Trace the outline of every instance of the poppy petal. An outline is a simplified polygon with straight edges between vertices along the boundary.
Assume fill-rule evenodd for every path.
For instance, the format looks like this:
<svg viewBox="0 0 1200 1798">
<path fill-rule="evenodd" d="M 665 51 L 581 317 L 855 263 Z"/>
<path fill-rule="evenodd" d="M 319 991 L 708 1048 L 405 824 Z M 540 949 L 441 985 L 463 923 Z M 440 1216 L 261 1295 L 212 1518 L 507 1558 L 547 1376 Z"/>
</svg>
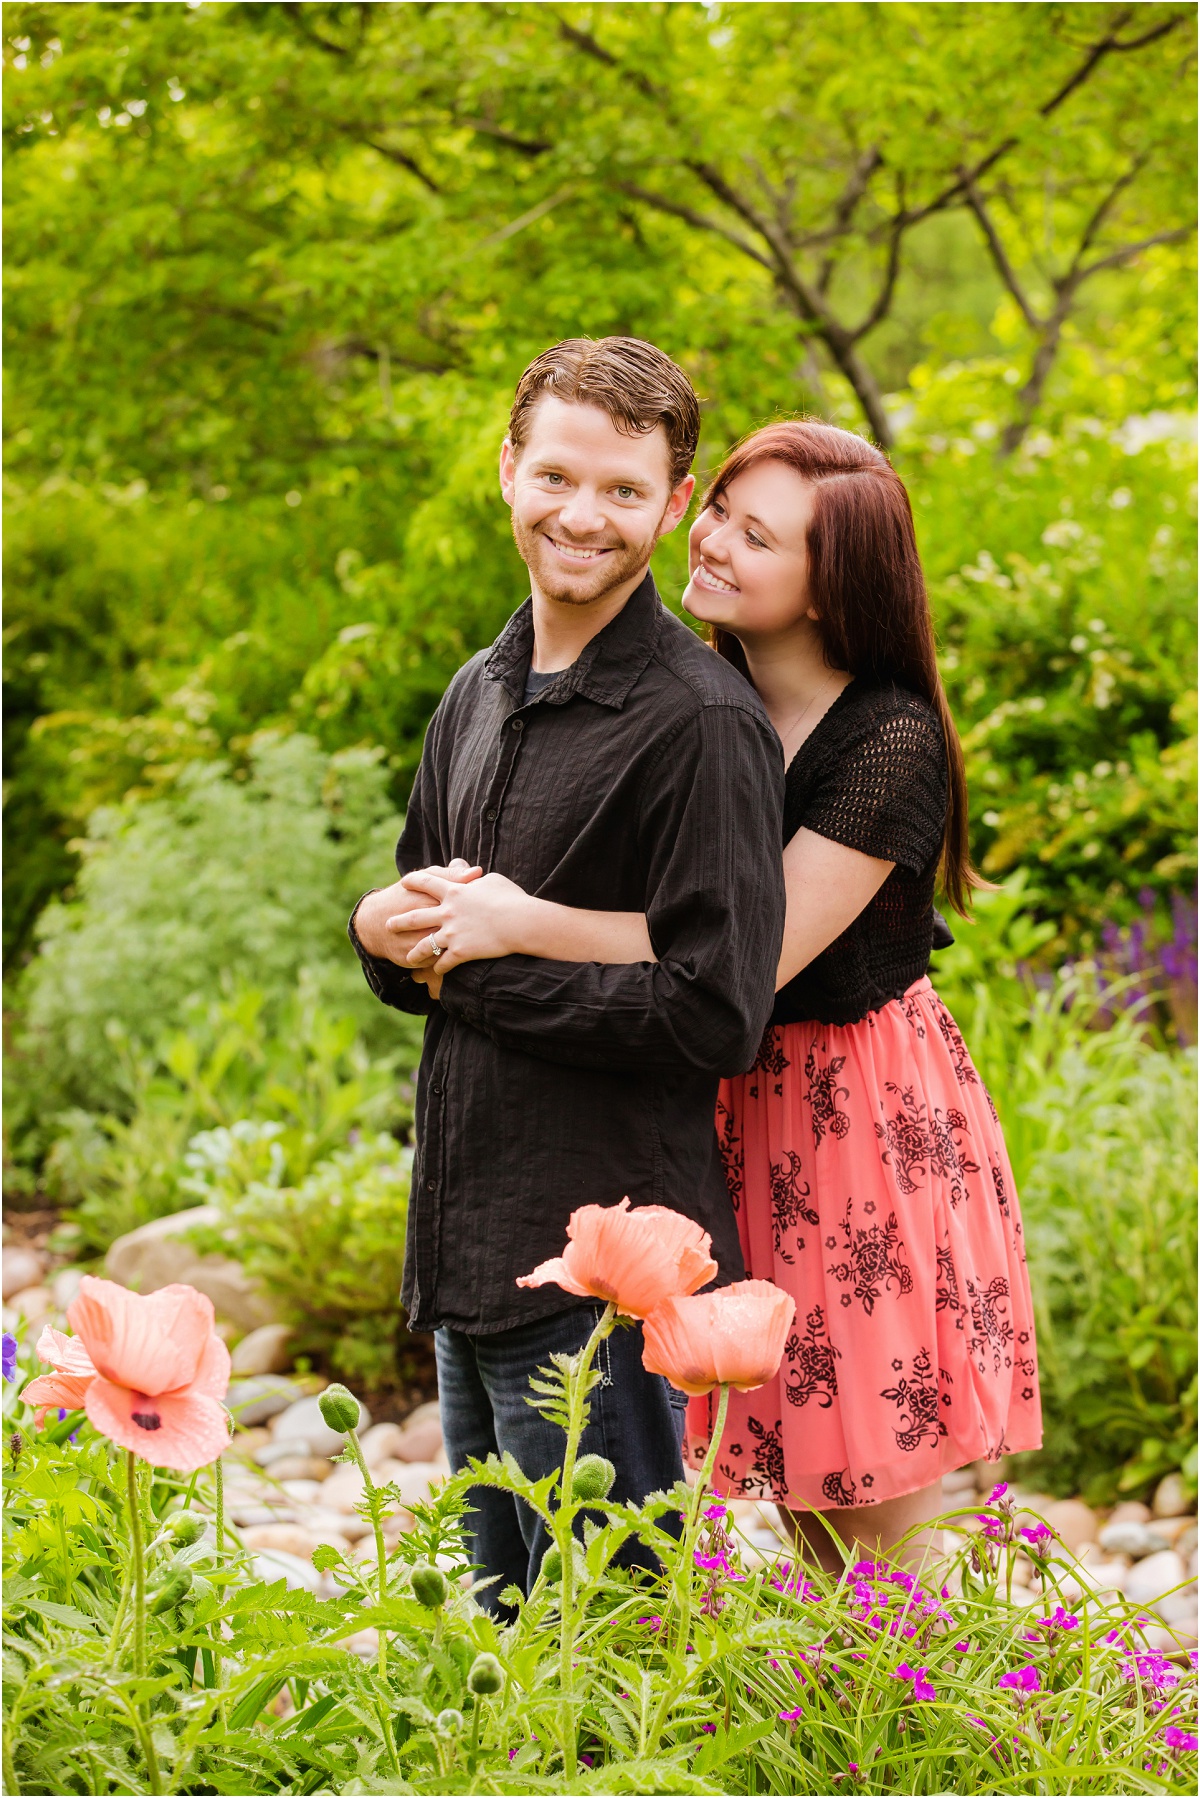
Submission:
<svg viewBox="0 0 1200 1798">
<path fill-rule="evenodd" d="M 218 1458 L 229 1444 L 227 1414 L 215 1398 L 189 1390 L 151 1394 L 121 1386 L 98 1376 L 89 1387 L 86 1400 L 87 1417 L 100 1432 L 148 1462 L 182 1473 L 191 1473 Z"/>
</svg>

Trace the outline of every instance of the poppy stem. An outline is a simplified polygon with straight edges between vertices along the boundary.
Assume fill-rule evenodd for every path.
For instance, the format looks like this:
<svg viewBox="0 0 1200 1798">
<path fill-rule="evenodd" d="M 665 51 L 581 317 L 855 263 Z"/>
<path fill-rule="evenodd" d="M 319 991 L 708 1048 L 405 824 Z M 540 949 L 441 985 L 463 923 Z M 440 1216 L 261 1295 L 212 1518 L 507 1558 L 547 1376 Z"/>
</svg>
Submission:
<svg viewBox="0 0 1200 1798">
<path fill-rule="evenodd" d="M 378 1599 L 381 1606 L 386 1605 L 388 1594 L 388 1574 L 381 1516 L 382 1501 L 370 1474 L 355 1427 L 345 1431 L 347 1446 L 363 1478 L 365 1497 L 376 1546 Z M 378 1712 L 393 1773 L 399 1778 L 400 1771 L 395 1742 L 381 1693 L 387 1690 L 387 1636 L 382 1620 L 377 1628 L 378 1644 L 377 1670 L 381 1689 Z"/>
<path fill-rule="evenodd" d="M 616 1315 L 615 1300 L 606 1306 L 567 1380 L 568 1424 L 566 1446 L 560 1484 L 560 1503 L 554 1518 L 554 1533 L 561 1560 L 560 1607 L 561 1625 L 560 1648 L 560 1690 L 562 1697 L 562 1746 L 565 1778 L 574 1779 L 578 1768 L 576 1721 L 573 1694 L 573 1662 L 575 1631 L 574 1551 L 573 1519 L 580 1505 L 573 1497 L 574 1476 L 581 1437 L 588 1421 L 587 1399 L 590 1369 L 598 1346 L 612 1331 Z"/>
<path fill-rule="evenodd" d="M 694 1575 L 694 1558 L 702 1523 L 701 1510 L 705 1496 L 710 1489 L 711 1480 L 726 1421 L 730 1389 L 729 1384 L 722 1384 L 709 1447 L 693 1491 L 684 1533 L 681 1573 L 678 1587 L 680 1612 L 678 1652 L 686 1656 L 690 1627 L 692 1586 Z"/>
<path fill-rule="evenodd" d="M 140 1498 L 139 1463 L 133 1452 L 126 1449 L 129 1524 L 133 1569 L 134 1621 L 134 1676 L 140 1680 L 145 1678 L 147 1667 L 146 1646 L 145 1561 Z M 162 1790 L 146 1699 L 140 1694 L 135 1700 L 136 1728 L 146 1762 L 148 1787 L 151 1793 L 157 1795 Z"/>
</svg>

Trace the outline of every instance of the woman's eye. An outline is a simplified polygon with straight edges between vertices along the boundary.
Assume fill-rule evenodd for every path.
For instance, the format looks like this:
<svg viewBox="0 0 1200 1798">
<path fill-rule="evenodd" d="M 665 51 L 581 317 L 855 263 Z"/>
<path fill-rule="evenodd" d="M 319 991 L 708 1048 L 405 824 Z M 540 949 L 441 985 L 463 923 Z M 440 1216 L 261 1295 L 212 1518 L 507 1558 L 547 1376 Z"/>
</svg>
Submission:
<svg viewBox="0 0 1200 1798">
<path fill-rule="evenodd" d="M 766 547 L 765 543 L 752 532 L 747 532 L 747 542 L 751 547 L 760 548 Z"/>
</svg>

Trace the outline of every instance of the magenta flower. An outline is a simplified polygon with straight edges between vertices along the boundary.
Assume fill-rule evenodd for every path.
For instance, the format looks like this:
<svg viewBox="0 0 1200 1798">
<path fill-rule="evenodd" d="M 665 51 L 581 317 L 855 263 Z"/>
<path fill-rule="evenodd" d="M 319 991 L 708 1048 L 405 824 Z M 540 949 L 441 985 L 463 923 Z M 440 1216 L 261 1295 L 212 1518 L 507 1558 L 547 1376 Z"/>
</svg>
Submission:
<svg viewBox="0 0 1200 1798">
<path fill-rule="evenodd" d="M 1036 1620 L 1035 1627 L 1052 1632 L 1066 1632 L 1079 1628 L 1079 1618 L 1073 1614 L 1067 1613 L 1060 1604 L 1051 1615 Z M 1036 1640 L 1036 1636 L 1029 1638 Z"/>
<path fill-rule="evenodd" d="M 778 1714 L 780 1720 L 791 1722 L 797 1722 L 802 1719 L 803 1713 L 802 1707 L 798 1707 L 792 1710 L 781 1710 Z"/>
<path fill-rule="evenodd" d="M 700 1733 L 716 1734 L 717 1729 L 717 1725 L 712 1722 L 706 1722 L 700 1725 Z"/>
<path fill-rule="evenodd" d="M 1154 1651 L 1128 1655 L 1121 1666 L 1122 1677 L 1129 1682 L 1140 1680 L 1158 1690 L 1170 1690 L 1178 1683 L 1180 1676 L 1178 1669 L 1164 1656 Z"/>
<path fill-rule="evenodd" d="M 714 1494 L 714 1502 L 706 1507 L 703 1514 L 706 1519 L 713 1522 L 721 1521 L 729 1514 L 727 1505 L 720 1501 L 718 1496 Z"/>
<path fill-rule="evenodd" d="M 1196 1752 L 1198 1745 L 1198 1739 L 1195 1734 L 1184 1730 L 1172 1724 L 1161 1732 L 1162 1737 L 1168 1747 L 1174 1752 Z"/>
<path fill-rule="evenodd" d="M 1019 1669 L 1012 1670 L 1000 1676 L 997 1683 L 1000 1688 L 1016 1691 L 1024 1697 L 1039 1692 L 1041 1688 L 1040 1677 L 1036 1667 L 1031 1663 Z"/>
<path fill-rule="evenodd" d="M 1008 1493 L 1008 1482 L 1001 1482 L 994 1486 L 989 1496 L 988 1504 L 996 1504 Z"/>
<path fill-rule="evenodd" d="M 1043 1559 L 1049 1555 L 1054 1538 L 1052 1529 L 1040 1522 L 1033 1527 L 1022 1527 L 1018 1533 L 1030 1544 L 1028 1551 L 1034 1558 Z"/>
<path fill-rule="evenodd" d="M 904 1661 L 894 1670 L 891 1677 L 912 1683 L 912 1699 L 921 1702 L 936 1700 L 936 1691 L 931 1682 L 929 1667 L 914 1668 Z"/>
<path fill-rule="evenodd" d="M 952 1645 L 955 1651 L 966 1653 L 972 1649 L 969 1640 L 961 1640 L 956 1642 Z"/>
<path fill-rule="evenodd" d="M 662 1629 L 662 1620 L 661 1616 L 656 1615 L 652 1616 L 644 1616 L 637 1619 L 638 1624 L 648 1626 L 652 1632 L 656 1632 Z"/>
</svg>

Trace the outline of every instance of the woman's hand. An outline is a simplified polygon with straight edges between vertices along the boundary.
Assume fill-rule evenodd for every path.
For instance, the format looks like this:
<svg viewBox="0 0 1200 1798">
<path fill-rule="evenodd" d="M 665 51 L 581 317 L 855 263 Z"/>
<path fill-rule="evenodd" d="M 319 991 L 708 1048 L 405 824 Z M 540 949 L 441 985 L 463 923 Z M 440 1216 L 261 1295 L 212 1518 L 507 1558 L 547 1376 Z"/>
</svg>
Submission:
<svg viewBox="0 0 1200 1798">
<path fill-rule="evenodd" d="M 406 956 L 409 966 L 440 977 L 464 961 L 496 958 L 525 951 L 524 937 L 532 905 L 537 904 L 514 882 L 495 872 L 465 880 L 445 877 L 439 870 L 423 869 L 405 876 L 401 884 L 410 892 L 425 894 L 434 902 L 423 909 L 407 910 L 388 923 L 407 934 L 417 930 L 424 934 Z"/>
</svg>

